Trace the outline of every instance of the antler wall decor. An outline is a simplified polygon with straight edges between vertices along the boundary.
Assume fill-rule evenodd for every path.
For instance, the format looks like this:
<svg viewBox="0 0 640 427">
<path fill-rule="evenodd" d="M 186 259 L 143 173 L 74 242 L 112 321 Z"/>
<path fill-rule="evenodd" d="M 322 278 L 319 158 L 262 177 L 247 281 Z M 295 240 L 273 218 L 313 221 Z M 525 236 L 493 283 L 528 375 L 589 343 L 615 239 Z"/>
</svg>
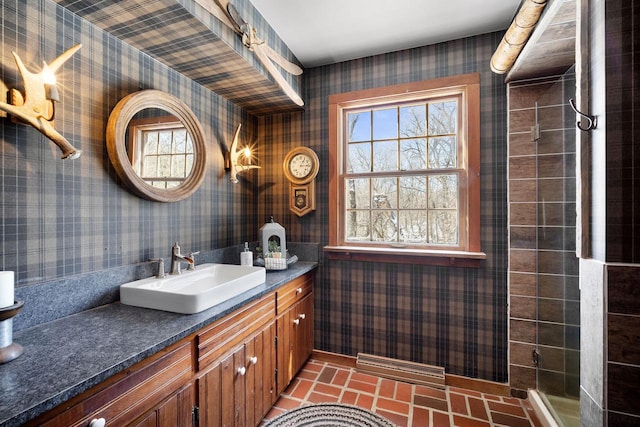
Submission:
<svg viewBox="0 0 640 427">
<path fill-rule="evenodd" d="M 225 153 L 225 168 L 230 171 L 230 180 L 233 184 L 238 183 L 237 174 L 246 170 L 261 168 L 259 166 L 251 164 L 251 153 L 249 147 L 246 147 L 239 150 L 237 146 L 238 144 L 239 135 L 241 124 L 239 124 L 234 135 L 230 150 L 229 152 Z M 244 156 L 246 160 L 246 164 L 240 163 L 240 156 Z"/>
<path fill-rule="evenodd" d="M 12 116 L 12 120 L 16 123 L 29 124 L 55 143 L 62 150 L 62 159 L 74 159 L 80 157 L 82 151 L 75 148 L 54 128 L 55 102 L 59 102 L 59 96 L 55 81 L 55 73 L 82 45 L 78 44 L 62 54 L 48 65 L 45 61 L 42 70 L 38 73 L 33 73 L 27 70 L 19 55 L 12 51 L 17 66 L 24 83 L 24 94 L 16 89 L 10 89 L 8 102 L 0 102 L 0 116 L 5 117 L 7 113 Z"/>
<path fill-rule="evenodd" d="M 295 75 L 300 75 L 304 72 L 300 67 L 287 60 L 267 45 L 266 42 L 258 37 L 256 29 L 244 20 L 235 7 L 227 0 L 214 0 L 216 6 L 211 5 L 210 2 L 205 2 L 201 0 L 195 0 L 215 16 L 227 26 L 242 37 L 243 44 L 256 55 L 259 60 L 287 96 L 298 106 L 303 106 L 304 102 L 298 94 L 284 77 L 276 66 L 276 64 L 289 73 Z"/>
</svg>

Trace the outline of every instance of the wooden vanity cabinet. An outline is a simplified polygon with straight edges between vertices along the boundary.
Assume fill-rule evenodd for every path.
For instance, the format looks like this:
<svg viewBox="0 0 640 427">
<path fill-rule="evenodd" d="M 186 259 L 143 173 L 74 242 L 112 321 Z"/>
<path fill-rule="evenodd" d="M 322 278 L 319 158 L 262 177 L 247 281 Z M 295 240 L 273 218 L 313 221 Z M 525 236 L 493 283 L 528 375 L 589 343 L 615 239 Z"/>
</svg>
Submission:
<svg viewBox="0 0 640 427">
<path fill-rule="evenodd" d="M 278 383 L 277 394 L 282 393 L 312 353 L 314 342 L 313 303 L 313 273 L 308 273 L 284 285 L 276 291 L 276 304 L 277 316 L 276 320 L 278 343 Z"/>
<path fill-rule="evenodd" d="M 235 310 L 208 326 L 114 376 L 26 424 L 30 426 L 61 427 L 89 426 L 93 419 L 104 418 L 107 426 L 170 427 L 205 426 L 209 427 L 226 426 L 257 426 L 313 351 L 313 273 L 309 272 L 272 292 Z"/>
<path fill-rule="evenodd" d="M 199 412 L 200 426 L 257 426 L 273 404 L 278 395 L 276 391 L 275 366 L 276 357 L 275 336 L 275 299 L 273 293 L 234 312 L 197 335 L 199 372 L 197 382 L 199 397 Z"/>
<path fill-rule="evenodd" d="M 107 426 L 139 425 L 144 426 L 191 426 L 192 410 L 195 405 L 195 395 L 188 384 L 194 375 L 192 342 L 180 342 L 136 364 L 86 392 L 32 421 L 25 425 L 30 426 L 59 427 L 89 426 L 92 419 L 105 418 Z"/>
</svg>

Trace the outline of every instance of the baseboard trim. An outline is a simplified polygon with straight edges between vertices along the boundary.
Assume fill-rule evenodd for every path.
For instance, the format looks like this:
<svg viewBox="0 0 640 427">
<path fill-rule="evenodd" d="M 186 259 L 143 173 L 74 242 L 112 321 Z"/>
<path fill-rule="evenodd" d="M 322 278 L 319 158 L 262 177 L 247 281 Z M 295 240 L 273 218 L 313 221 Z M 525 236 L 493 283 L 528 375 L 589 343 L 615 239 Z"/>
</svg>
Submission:
<svg viewBox="0 0 640 427">
<path fill-rule="evenodd" d="M 445 385 L 453 387 L 501 396 L 510 396 L 510 389 L 508 384 L 473 378 L 449 374 L 445 374 Z M 311 356 L 312 359 L 323 362 L 327 362 L 351 368 L 356 368 L 356 357 L 350 356 L 314 349 Z"/>
<path fill-rule="evenodd" d="M 350 356 L 319 350 L 314 349 L 311 356 L 312 359 L 324 362 L 328 362 L 352 368 L 356 368 L 356 357 Z"/>
<path fill-rule="evenodd" d="M 359 372 L 368 373 L 372 375 L 389 379 L 399 381 L 436 388 L 442 390 L 446 388 L 444 367 L 431 365 L 398 359 L 363 353 L 358 353 L 357 357 L 356 368 Z"/>
</svg>

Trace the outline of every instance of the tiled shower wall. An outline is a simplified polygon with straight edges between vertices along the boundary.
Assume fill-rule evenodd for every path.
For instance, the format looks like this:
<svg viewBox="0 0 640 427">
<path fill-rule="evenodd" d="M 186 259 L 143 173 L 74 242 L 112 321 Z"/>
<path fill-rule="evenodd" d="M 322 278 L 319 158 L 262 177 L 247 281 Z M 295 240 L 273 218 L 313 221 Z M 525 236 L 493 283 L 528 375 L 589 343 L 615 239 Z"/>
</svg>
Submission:
<svg viewBox="0 0 640 427">
<path fill-rule="evenodd" d="M 640 115 L 638 88 L 640 69 L 638 45 L 640 38 L 640 3 L 621 0 L 590 1 L 580 0 L 582 15 L 589 19 L 590 25 L 583 28 L 583 35 L 588 35 L 589 45 L 582 47 L 589 52 L 582 65 L 588 72 L 589 80 L 582 82 L 588 89 L 589 110 L 598 116 L 598 127 L 588 134 L 588 149 L 592 156 L 590 173 L 591 213 L 590 258 L 581 259 L 581 286 L 583 310 L 582 317 L 589 330 L 589 339 L 582 340 L 581 357 L 581 415 L 584 425 L 627 426 L 640 426 L 640 408 L 636 399 L 640 385 L 640 226 L 640 153 L 638 142 Z"/>
<path fill-rule="evenodd" d="M 605 308 L 606 330 L 606 370 L 607 374 L 606 389 L 608 416 L 609 426 L 640 425 L 640 410 L 635 399 L 628 398 L 637 395 L 640 382 L 640 293 L 638 289 L 638 285 L 640 278 L 640 267 L 635 265 L 607 264 L 606 273 L 608 293 L 608 302 Z"/>
<path fill-rule="evenodd" d="M 509 219 L 510 245 L 509 253 L 510 337 L 510 387 L 517 390 L 537 389 L 553 395 L 578 397 L 579 389 L 579 300 L 578 261 L 575 254 L 576 215 L 575 204 L 575 116 L 567 103 L 575 92 L 575 74 L 571 71 L 565 75 L 509 84 Z M 533 141 L 531 129 L 538 122 L 540 126 L 540 138 Z M 539 353 L 539 370 L 533 362 L 533 350 Z"/>
<path fill-rule="evenodd" d="M 481 244 L 488 257 L 479 268 L 462 268 L 323 260 L 318 272 L 315 296 L 316 324 L 316 348 L 348 355 L 365 352 L 442 366 L 450 373 L 503 382 L 507 381 L 507 304 L 506 121 L 506 88 L 501 77 L 490 72 L 488 63 L 503 34 L 493 33 L 429 46 L 314 68 L 306 71 L 305 112 L 261 118 L 259 128 L 265 148 L 259 156 L 271 167 L 260 174 L 260 216 L 266 219 L 270 214 L 286 228 L 288 238 L 297 241 L 317 241 L 324 245 L 328 244 L 328 195 L 328 96 L 332 94 L 479 71 L 481 78 Z M 300 219 L 288 210 L 288 185 L 282 174 L 282 162 L 289 149 L 302 145 L 314 149 L 319 157 L 321 166 L 316 182 L 318 210 Z"/>
<path fill-rule="evenodd" d="M 75 44 L 82 43 L 82 47 L 58 72 L 61 101 L 56 107 L 55 127 L 84 154 L 77 160 L 60 161 L 60 151 L 47 139 L 30 127 L 14 124 L 8 119 L 0 119 L 0 269 L 16 271 L 17 287 L 25 286 L 74 275 L 143 262 L 152 257 L 169 257 L 173 241 L 179 241 L 185 251 L 209 250 L 256 240 L 257 214 L 256 175 L 249 173 L 239 186 L 231 184 L 223 169 L 222 146 L 230 141 L 237 125 L 242 122 L 242 139 L 257 141 L 257 119 L 208 90 L 116 39 L 49 0 L 2 0 L 0 18 L 2 35 L 0 79 L 9 87 L 22 87 L 11 52 L 15 50 L 32 72 L 40 71 L 43 61 L 50 61 Z M 130 93 L 149 88 L 163 90 L 181 99 L 191 108 L 203 126 L 208 150 L 207 174 L 201 188 L 191 197 L 178 203 L 160 203 L 143 200 L 129 192 L 117 177 L 107 155 L 105 140 L 105 130 L 110 111 L 121 98 Z"/>
</svg>

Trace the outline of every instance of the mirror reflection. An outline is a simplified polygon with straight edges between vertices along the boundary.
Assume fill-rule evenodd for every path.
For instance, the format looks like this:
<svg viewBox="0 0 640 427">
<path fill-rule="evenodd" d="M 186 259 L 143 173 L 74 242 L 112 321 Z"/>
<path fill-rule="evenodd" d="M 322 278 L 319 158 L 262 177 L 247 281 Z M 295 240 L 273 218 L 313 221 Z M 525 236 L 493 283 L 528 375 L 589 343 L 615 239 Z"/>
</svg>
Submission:
<svg viewBox="0 0 640 427">
<path fill-rule="evenodd" d="M 170 94 L 157 90 L 147 89 L 127 95 L 117 103 L 110 115 L 107 125 L 107 152 L 118 175 L 133 193 L 146 199 L 163 202 L 174 202 L 182 200 L 193 194 L 203 181 L 206 171 L 207 158 L 204 133 L 198 119 L 186 104 Z"/>
<path fill-rule="evenodd" d="M 126 136 L 126 149 L 129 160 L 136 174 L 147 184 L 157 188 L 167 189 L 180 185 L 191 173 L 194 160 L 194 146 L 192 137 L 178 118 L 161 109 L 155 108 L 146 108 L 135 114 L 128 126 Z"/>
</svg>

